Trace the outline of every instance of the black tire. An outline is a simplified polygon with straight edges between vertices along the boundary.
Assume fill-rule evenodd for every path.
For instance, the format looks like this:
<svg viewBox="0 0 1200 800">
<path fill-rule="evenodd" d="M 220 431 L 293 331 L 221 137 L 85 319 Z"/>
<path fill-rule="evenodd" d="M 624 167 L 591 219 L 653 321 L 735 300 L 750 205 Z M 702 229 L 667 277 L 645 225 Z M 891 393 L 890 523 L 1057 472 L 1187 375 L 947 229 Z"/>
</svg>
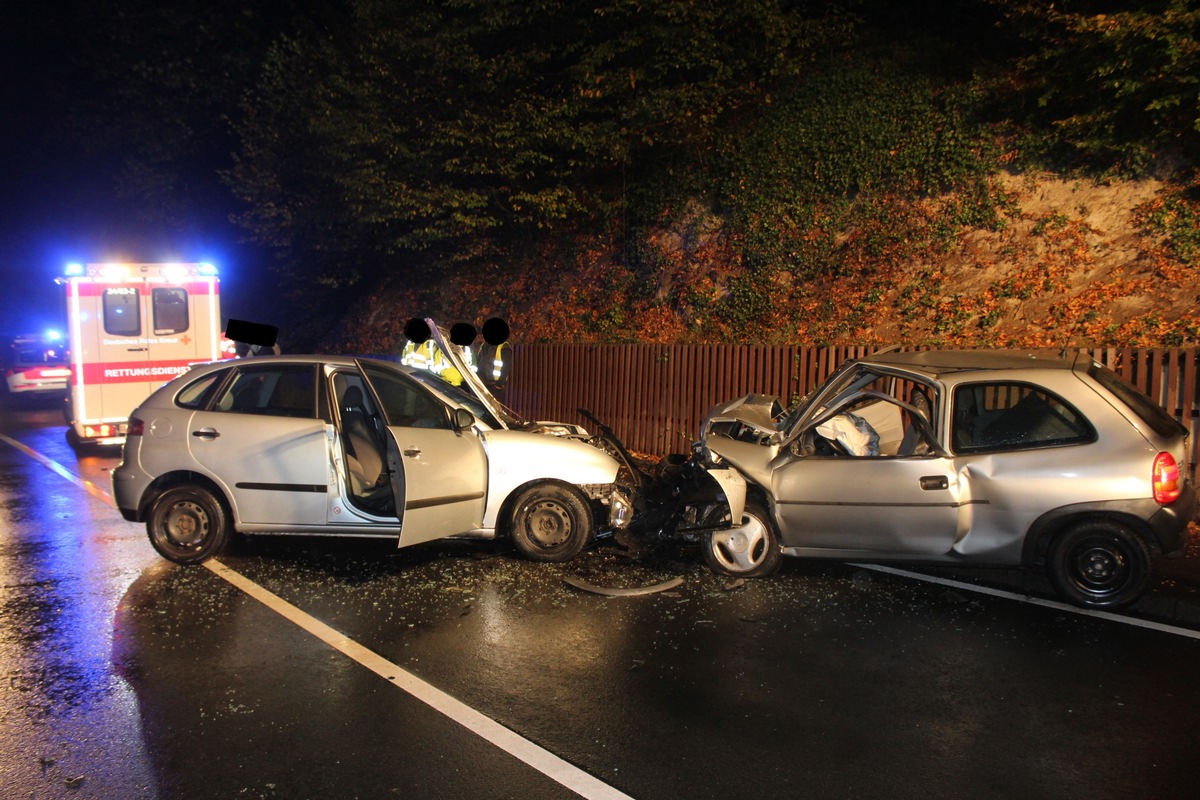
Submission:
<svg viewBox="0 0 1200 800">
<path fill-rule="evenodd" d="M 1067 601 L 1083 607 L 1113 609 L 1129 605 L 1140 597 L 1148 585 L 1151 571 L 1151 555 L 1144 541 L 1127 527 L 1111 520 L 1096 519 L 1079 523 L 1057 536 L 1051 545 L 1047 565 L 1048 578 L 1058 594 Z"/>
<path fill-rule="evenodd" d="M 713 532 L 704 536 L 703 549 L 706 562 L 713 571 L 719 574 L 744 578 L 756 578 L 769 576 L 776 572 L 781 565 L 783 557 L 774 523 L 766 509 L 759 501 L 749 500 L 746 504 L 740 525 L 726 530 Z"/>
<path fill-rule="evenodd" d="M 222 503 L 208 490 L 193 486 L 183 486 L 167 490 L 154 500 L 147 518 L 147 530 L 151 544 L 160 555 L 177 564 L 197 564 L 219 555 L 227 548 L 231 538 L 228 516 Z"/>
<path fill-rule="evenodd" d="M 517 497 L 511 508 L 510 533 L 514 546 L 524 557 L 541 562 L 566 562 L 577 556 L 592 539 L 594 531 L 594 522 L 588 504 L 576 491 L 557 484 L 539 484 L 526 489 Z"/>
</svg>

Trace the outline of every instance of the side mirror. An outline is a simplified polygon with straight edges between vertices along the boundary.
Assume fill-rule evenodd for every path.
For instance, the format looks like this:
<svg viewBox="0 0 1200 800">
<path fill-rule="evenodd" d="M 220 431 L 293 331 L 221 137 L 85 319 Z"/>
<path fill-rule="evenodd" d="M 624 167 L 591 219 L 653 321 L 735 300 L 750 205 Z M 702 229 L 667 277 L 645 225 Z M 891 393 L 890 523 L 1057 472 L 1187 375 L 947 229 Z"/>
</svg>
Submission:
<svg viewBox="0 0 1200 800">
<path fill-rule="evenodd" d="M 473 414 L 465 409 L 459 408 L 454 410 L 454 417 L 453 422 L 455 431 L 460 432 L 471 429 L 474 425 L 476 420 Z"/>
</svg>

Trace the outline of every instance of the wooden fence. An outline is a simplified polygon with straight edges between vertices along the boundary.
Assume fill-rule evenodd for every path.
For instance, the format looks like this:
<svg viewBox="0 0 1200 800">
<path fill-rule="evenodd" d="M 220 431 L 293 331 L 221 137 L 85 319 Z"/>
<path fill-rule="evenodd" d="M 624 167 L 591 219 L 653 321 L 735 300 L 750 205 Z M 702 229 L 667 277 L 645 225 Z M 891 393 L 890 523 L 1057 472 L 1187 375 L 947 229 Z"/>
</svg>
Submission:
<svg viewBox="0 0 1200 800">
<path fill-rule="evenodd" d="M 655 456 L 687 451 L 698 434 L 699 424 L 713 404 L 751 393 L 778 395 L 787 406 L 816 387 L 846 359 L 870 354 L 874 348 L 858 346 L 821 347 L 714 345 L 514 345 L 513 370 L 505 402 L 524 417 L 587 423 L 576 410 L 584 407 L 613 428 L 631 450 Z M 1198 350 L 1192 349 L 1095 348 L 1089 351 L 1094 359 L 1122 374 L 1189 427 L 1189 472 L 1194 474 L 1200 437 L 1200 400 L 1197 396 Z"/>
</svg>

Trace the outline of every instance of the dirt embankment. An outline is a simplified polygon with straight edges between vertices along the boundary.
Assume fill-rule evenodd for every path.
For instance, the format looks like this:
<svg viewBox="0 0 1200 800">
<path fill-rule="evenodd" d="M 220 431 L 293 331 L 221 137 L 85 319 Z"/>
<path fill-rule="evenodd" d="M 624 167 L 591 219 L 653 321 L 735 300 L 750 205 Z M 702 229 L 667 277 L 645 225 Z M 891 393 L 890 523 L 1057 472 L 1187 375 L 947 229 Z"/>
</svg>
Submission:
<svg viewBox="0 0 1200 800">
<path fill-rule="evenodd" d="M 1104 183 L 1039 176 L 1004 175 L 1000 180 L 1014 203 L 1000 230 L 964 230 L 957 249 L 923 268 L 938 276 L 939 300 L 936 311 L 922 316 L 919 334 L 936 339 L 940 334 L 963 343 L 1053 345 L 1068 343 L 1181 344 L 1195 340 L 1200 282 L 1196 264 L 1183 263 L 1166 253 L 1162 242 L 1141 221 L 1161 195 L 1164 185 L 1154 179 Z M 890 325 L 895 332 L 913 334 L 913 320 L 892 319 L 878 330 L 884 341 Z"/>
<path fill-rule="evenodd" d="M 653 230 L 635 244 L 600 233 L 506 266 L 493 263 L 458 268 L 422 290 L 381 290 L 344 330 L 344 347 L 356 352 L 390 352 L 397 348 L 404 320 L 417 315 L 479 323 L 491 315 L 508 319 L 518 342 L 734 342 L 772 344 L 900 344 L 1034 347 L 1072 345 L 1188 346 L 1200 343 L 1200 259 L 1181 256 L 1181 248 L 1170 246 L 1168 217 L 1178 232 L 1181 220 L 1200 218 L 1200 203 L 1191 203 L 1180 217 L 1177 188 L 1154 180 L 1100 182 L 1030 174 L 997 175 L 999 194 L 1005 198 L 1000 224 L 991 229 L 961 228 L 950 241 L 922 235 L 941 222 L 952 203 L 943 197 L 899 204 L 887 223 L 887 240 L 900 243 L 892 252 L 869 249 L 862 231 L 837 231 L 831 244 L 836 277 L 806 278 L 803 256 L 755 284 L 744 248 L 716 214 L 697 205 L 672 226 Z M 634 265 L 618 255 L 633 250 L 643 254 Z M 908 247 L 908 229 L 925 245 Z M 797 228 L 796 239 L 810 235 Z"/>
</svg>

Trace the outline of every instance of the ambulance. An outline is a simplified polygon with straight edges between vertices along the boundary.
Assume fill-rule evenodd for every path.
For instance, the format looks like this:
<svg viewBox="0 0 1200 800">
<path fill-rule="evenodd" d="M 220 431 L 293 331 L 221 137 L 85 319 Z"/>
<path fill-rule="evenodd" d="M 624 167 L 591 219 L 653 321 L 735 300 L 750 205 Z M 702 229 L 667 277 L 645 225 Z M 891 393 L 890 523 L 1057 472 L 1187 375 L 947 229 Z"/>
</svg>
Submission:
<svg viewBox="0 0 1200 800">
<path fill-rule="evenodd" d="M 130 412 L 156 389 L 194 364 L 232 356 L 232 351 L 223 349 L 217 268 L 208 263 L 90 263 L 68 265 L 57 282 L 65 287 L 71 371 L 67 404 L 68 437 L 75 443 L 107 445 L 123 443 Z"/>
</svg>

